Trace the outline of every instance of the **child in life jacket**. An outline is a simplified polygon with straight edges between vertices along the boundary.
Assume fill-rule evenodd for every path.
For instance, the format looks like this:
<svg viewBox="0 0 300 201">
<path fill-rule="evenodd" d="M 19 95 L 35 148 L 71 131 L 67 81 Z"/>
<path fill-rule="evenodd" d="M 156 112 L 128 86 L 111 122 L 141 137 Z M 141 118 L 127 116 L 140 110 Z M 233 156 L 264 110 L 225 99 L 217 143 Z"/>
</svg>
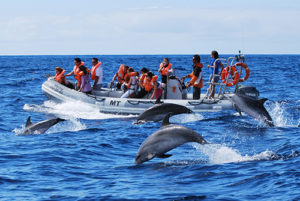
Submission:
<svg viewBox="0 0 300 201">
<path fill-rule="evenodd" d="M 89 94 L 91 94 L 92 88 L 90 82 L 89 74 L 88 69 L 84 66 L 83 65 L 79 67 L 79 70 L 82 71 L 78 74 L 80 74 L 80 86 L 79 91 Z"/>
<path fill-rule="evenodd" d="M 168 58 L 164 58 L 162 63 L 160 65 L 159 70 L 158 70 L 161 74 L 162 83 L 167 84 L 167 82 L 168 70 L 173 66 L 171 65 L 173 64 L 169 63 L 169 59 Z"/>
<path fill-rule="evenodd" d="M 138 80 L 138 77 L 139 73 L 134 71 L 134 69 L 130 67 L 128 70 L 128 73 L 126 78 L 124 84 L 127 88 L 128 90 L 120 97 L 123 98 L 129 98 L 127 97 L 133 98 L 135 94 L 135 91 Z"/>
<path fill-rule="evenodd" d="M 153 99 L 156 93 L 157 87 L 157 80 L 158 76 L 154 75 L 151 71 L 149 71 L 146 76 L 143 83 L 144 89 L 143 91 L 139 91 L 135 98 L 142 98 L 147 95 L 149 94 L 153 91 L 152 95 L 151 95 L 150 99 Z"/>
</svg>

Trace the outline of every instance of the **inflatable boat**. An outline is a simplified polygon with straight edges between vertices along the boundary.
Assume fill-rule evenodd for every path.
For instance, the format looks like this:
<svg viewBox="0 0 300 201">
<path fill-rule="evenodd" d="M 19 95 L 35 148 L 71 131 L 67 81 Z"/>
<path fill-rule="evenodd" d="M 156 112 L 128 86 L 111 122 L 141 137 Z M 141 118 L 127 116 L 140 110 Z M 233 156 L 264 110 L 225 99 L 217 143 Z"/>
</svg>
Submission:
<svg viewBox="0 0 300 201">
<path fill-rule="evenodd" d="M 67 87 L 57 82 L 53 77 L 49 77 L 42 85 L 42 90 L 46 97 L 51 100 L 59 102 L 77 101 L 81 101 L 87 104 L 93 105 L 96 108 L 101 112 L 105 113 L 124 114 L 139 114 L 143 112 L 150 107 L 154 105 L 156 101 L 148 98 L 141 99 L 131 98 L 120 98 L 124 91 L 119 90 L 115 90 L 106 88 L 97 93 L 91 94 L 86 94 Z M 160 100 L 165 103 L 173 103 L 185 106 L 195 112 L 213 112 L 225 110 L 232 110 L 233 106 L 231 102 L 225 98 L 221 98 L 209 99 L 205 98 L 205 94 L 201 94 L 200 100 L 192 100 L 192 94 L 187 94 L 185 99 L 180 98 L 177 96 L 172 97 L 168 94 L 166 99 Z M 176 89 L 178 92 L 179 90 L 177 87 Z"/>
<path fill-rule="evenodd" d="M 129 98 L 120 98 L 125 91 L 108 88 L 104 88 L 100 91 L 93 92 L 92 94 L 86 94 L 67 87 L 59 83 L 52 77 L 48 77 L 47 81 L 42 84 L 42 90 L 46 97 L 47 97 L 51 100 L 63 102 L 72 101 L 81 101 L 94 107 L 103 113 L 124 114 L 139 114 L 143 112 L 147 109 L 153 106 L 156 102 L 148 97 L 144 97 L 143 99 Z M 229 98 L 230 97 L 236 94 L 229 91 L 228 76 L 225 83 L 207 83 L 210 84 L 219 85 L 219 92 L 216 94 L 214 99 L 209 99 L 209 89 L 206 94 L 201 94 L 200 100 L 193 100 L 192 94 L 187 94 L 184 88 L 184 83 L 181 82 L 179 78 L 172 74 L 168 78 L 167 85 L 164 90 L 161 102 L 166 103 L 172 103 L 184 106 L 197 113 L 200 112 L 216 112 L 226 110 L 234 110 L 235 108 Z M 242 93 L 247 96 L 258 99 L 259 94 L 255 87 L 236 87 L 235 90 L 236 93 Z M 233 61 L 239 60 L 244 57 L 238 56 L 240 57 L 230 57 L 224 62 L 229 68 L 236 66 L 237 63 L 233 64 Z"/>
</svg>

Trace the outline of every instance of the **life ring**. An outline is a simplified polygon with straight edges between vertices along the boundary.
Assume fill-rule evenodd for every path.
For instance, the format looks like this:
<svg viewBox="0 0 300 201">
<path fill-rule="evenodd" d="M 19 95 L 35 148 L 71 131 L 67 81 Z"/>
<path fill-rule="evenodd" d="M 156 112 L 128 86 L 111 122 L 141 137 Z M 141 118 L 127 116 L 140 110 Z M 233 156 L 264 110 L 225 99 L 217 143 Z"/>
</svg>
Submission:
<svg viewBox="0 0 300 201">
<path fill-rule="evenodd" d="M 243 82 L 247 80 L 249 78 L 250 72 L 249 68 L 248 67 L 245 63 L 237 63 L 232 66 L 233 67 L 237 68 L 235 67 L 240 66 L 244 68 L 246 72 L 246 75 L 242 78 L 239 79 L 239 82 Z"/>
<path fill-rule="evenodd" d="M 234 77 L 233 81 L 231 82 L 227 82 L 226 86 L 227 85 L 228 86 L 233 86 L 238 83 L 239 79 L 239 73 L 237 71 L 235 66 L 232 66 L 230 72 L 231 76 Z M 228 65 L 227 67 L 223 69 L 221 76 L 222 81 L 225 85 L 226 81 L 226 80 L 228 76 L 228 72 L 230 67 Z"/>
</svg>

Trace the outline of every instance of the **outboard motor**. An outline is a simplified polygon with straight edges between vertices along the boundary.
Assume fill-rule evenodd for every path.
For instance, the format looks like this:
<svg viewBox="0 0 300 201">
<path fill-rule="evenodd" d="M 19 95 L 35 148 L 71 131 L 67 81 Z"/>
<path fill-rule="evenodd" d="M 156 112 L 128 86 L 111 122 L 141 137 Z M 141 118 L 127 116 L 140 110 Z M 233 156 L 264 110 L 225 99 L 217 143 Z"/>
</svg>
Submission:
<svg viewBox="0 0 300 201">
<path fill-rule="evenodd" d="M 183 91 L 181 83 L 178 77 L 176 77 L 176 73 L 174 69 L 170 69 L 168 72 L 167 90 L 166 91 L 167 93 L 166 98 L 169 99 L 182 99 L 183 97 L 182 91 Z"/>
<path fill-rule="evenodd" d="M 238 88 L 236 94 L 244 96 L 248 96 L 249 97 L 257 100 L 259 97 L 259 91 L 255 88 L 257 87 L 249 86 L 242 86 Z"/>
<path fill-rule="evenodd" d="M 174 77 L 170 77 L 168 80 L 167 87 L 167 99 L 182 99 L 182 90 L 181 85 L 178 79 Z"/>
</svg>

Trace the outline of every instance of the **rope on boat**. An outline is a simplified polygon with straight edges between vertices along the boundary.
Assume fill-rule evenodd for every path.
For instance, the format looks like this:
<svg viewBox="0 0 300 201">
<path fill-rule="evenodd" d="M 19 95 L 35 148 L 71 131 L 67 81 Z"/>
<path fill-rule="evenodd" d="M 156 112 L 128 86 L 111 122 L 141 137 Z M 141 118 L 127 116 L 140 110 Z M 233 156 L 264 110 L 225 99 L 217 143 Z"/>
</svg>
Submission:
<svg viewBox="0 0 300 201">
<path fill-rule="evenodd" d="M 217 100 L 211 101 L 212 100 L 206 101 L 208 99 L 202 99 L 201 101 L 197 101 L 191 102 L 193 101 L 188 101 L 189 104 L 195 106 L 195 105 L 206 104 L 214 104 L 219 102 L 221 100 Z"/>
<path fill-rule="evenodd" d="M 94 95 L 89 94 L 85 94 L 88 96 L 93 98 L 97 101 L 104 101 L 107 99 L 104 98 L 100 98 Z"/>
<path fill-rule="evenodd" d="M 127 102 L 133 105 L 138 105 L 139 103 L 148 104 L 155 104 L 155 102 L 151 101 L 137 101 L 127 100 Z"/>
</svg>

